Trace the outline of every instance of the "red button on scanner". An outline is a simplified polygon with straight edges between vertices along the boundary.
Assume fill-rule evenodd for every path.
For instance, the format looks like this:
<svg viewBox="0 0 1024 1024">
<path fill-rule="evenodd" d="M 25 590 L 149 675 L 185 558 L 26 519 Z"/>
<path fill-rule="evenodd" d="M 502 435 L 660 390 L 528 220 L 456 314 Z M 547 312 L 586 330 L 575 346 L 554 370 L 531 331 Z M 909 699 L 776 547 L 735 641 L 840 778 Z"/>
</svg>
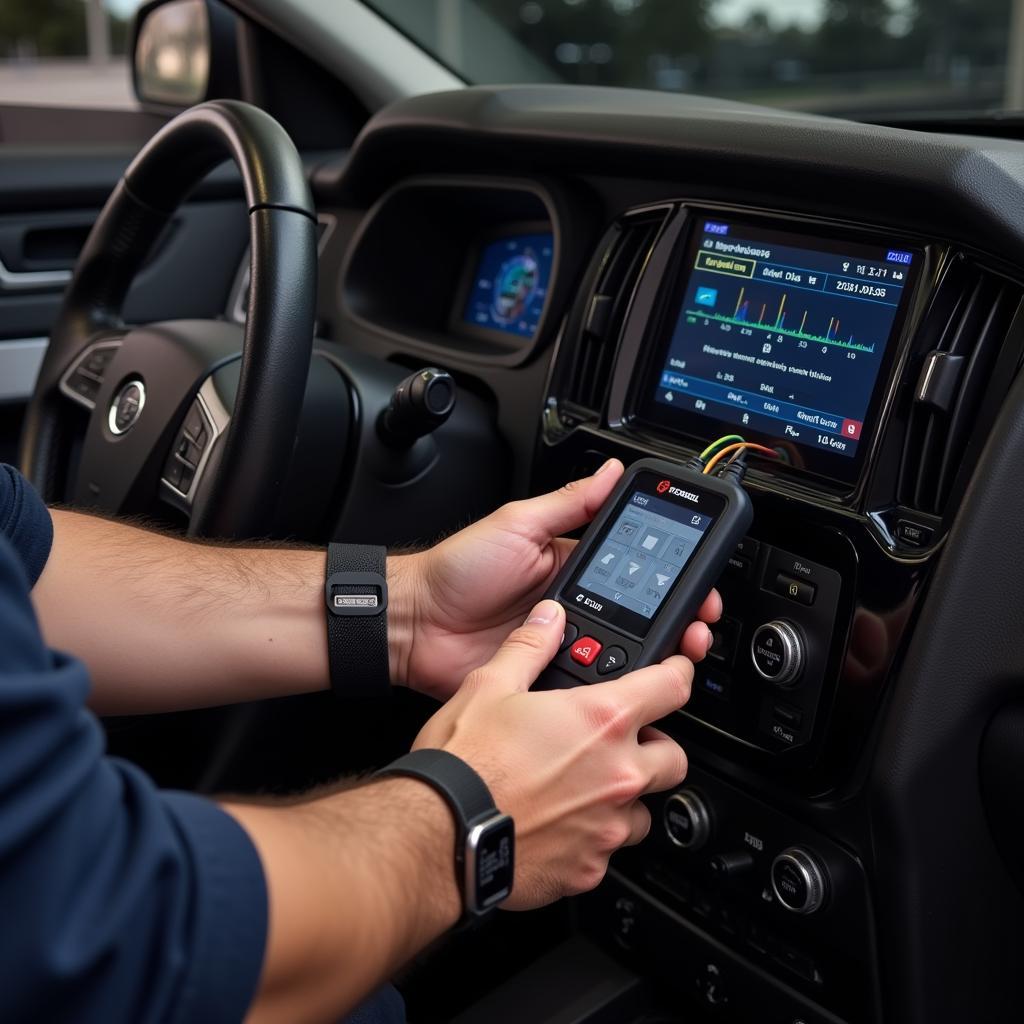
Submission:
<svg viewBox="0 0 1024 1024">
<path fill-rule="evenodd" d="M 572 646 L 570 654 L 572 659 L 583 666 L 590 666 L 596 659 L 600 653 L 603 645 L 593 637 L 583 636 Z"/>
</svg>

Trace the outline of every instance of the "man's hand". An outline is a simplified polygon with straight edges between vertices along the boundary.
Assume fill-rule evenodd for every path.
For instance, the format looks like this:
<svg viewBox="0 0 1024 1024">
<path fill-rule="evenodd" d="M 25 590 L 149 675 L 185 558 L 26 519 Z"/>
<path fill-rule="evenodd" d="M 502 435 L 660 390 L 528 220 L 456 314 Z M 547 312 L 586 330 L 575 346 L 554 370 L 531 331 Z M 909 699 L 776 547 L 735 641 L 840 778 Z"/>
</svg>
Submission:
<svg viewBox="0 0 1024 1024">
<path fill-rule="evenodd" d="M 528 692 L 532 683 L 556 654 L 564 628 L 564 611 L 557 602 L 548 600 L 535 607 L 525 625 L 513 632 L 489 662 L 471 673 L 459 691 L 423 728 L 413 747 L 444 748 L 471 764 L 488 783 L 499 809 L 515 818 L 517 875 L 508 907 L 525 910 L 595 887 L 604 876 L 610 856 L 617 848 L 642 842 L 651 827 L 650 813 L 639 799 L 644 794 L 676 787 L 686 775 L 686 756 L 675 741 L 649 724 L 680 708 L 689 697 L 694 667 L 680 655 L 608 682 L 566 690 Z"/>
<path fill-rule="evenodd" d="M 395 667 L 398 680 L 442 700 L 451 696 L 466 675 L 492 657 L 509 634 L 543 594 L 577 543 L 561 535 L 589 523 L 604 503 L 624 471 L 621 461 L 611 459 L 592 476 L 566 485 L 558 491 L 527 500 L 513 502 L 408 561 L 401 574 L 414 605 L 407 651 Z M 720 596 L 713 590 L 682 639 L 680 650 L 692 661 L 701 661 L 711 644 L 711 634 L 706 624 L 717 621 L 722 609 Z"/>
<path fill-rule="evenodd" d="M 470 764 L 486 781 L 500 810 L 514 817 L 516 837 L 514 888 L 506 906 L 526 910 L 599 885 L 614 850 L 641 841 L 650 830 L 650 815 L 640 796 L 679 785 L 688 765 L 679 745 L 649 724 L 685 704 L 690 692 L 693 664 L 679 656 L 608 682 L 568 690 L 531 692 L 529 688 L 557 651 L 564 627 L 564 610 L 554 601 L 543 601 L 486 664 L 472 672 L 458 692 L 423 728 L 414 746 L 446 749 Z M 270 930 L 260 990 L 250 1020 L 336 1020 L 459 919 L 460 903 L 453 853 L 455 833 L 452 815 L 433 787 L 413 779 L 388 779 L 290 806 L 227 805 L 255 842 L 262 860 L 270 898 Z"/>
</svg>

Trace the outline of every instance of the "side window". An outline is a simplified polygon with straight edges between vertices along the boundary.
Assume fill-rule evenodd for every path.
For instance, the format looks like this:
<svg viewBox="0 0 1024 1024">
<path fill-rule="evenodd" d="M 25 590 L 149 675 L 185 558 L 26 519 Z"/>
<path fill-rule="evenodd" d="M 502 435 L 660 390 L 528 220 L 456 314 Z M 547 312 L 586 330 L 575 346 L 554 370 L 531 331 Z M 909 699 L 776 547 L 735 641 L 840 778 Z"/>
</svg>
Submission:
<svg viewBox="0 0 1024 1024">
<path fill-rule="evenodd" d="M 137 109 L 126 54 L 130 20 L 140 0 L 0 0 L 0 103 L 119 110 Z"/>
</svg>

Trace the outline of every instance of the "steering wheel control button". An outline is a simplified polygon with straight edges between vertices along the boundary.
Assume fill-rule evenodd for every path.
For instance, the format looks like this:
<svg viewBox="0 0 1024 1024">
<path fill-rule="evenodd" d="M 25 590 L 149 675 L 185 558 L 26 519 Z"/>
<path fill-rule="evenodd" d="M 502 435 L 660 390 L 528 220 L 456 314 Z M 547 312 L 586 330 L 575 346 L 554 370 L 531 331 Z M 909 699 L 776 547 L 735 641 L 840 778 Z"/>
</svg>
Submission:
<svg viewBox="0 0 1024 1024">
<path fill-rule="evenodd" d="M 666 801 L 663 808 L 663 824 L 670 841 L 676 846 L 689 852 L 695 852 L 703 848 L 711 837 L 712 829 L 711 817 L 707 806 L 702 797 L 692 789 L 686 788 L 673 793 Z"/>
<path fill-rule="evenodd" d="M 777 593 L 809 606 L 814 603 L 817 588 L 812 584 L 791 577 L 783 573 L 779 573 L 776 578 L 774 588 Z"/>
<path fill-rule="evenodd" d="M 81 365 L 80 369 L 94 375 L 101 380 L 108 365 L 116 351 L 116 347 L 105 347 L 93 350 L 87 357 Z"/>
<path fill-rule="evenodd" d="M 571 622 L 567 622 L 565 628 L 559 650 L 564 651 L 573 644 L 579 635 L 579 628 Z"/>
<path fill-rule="evenodd" d="M 96 399 L 107 368 L 120 346 L 120 341 L 110 341 L 96 344 L 86 349 L 67 372 L 60 383 L 60 389 L 68 397 L 91 410 L 95 407 Z"/>
<path fill-rule="evenodd" d="M 121 387 L 111 404 L 108 416 L 108 427 L 113 435 L 122 435 L 132 428 L 140 417 L 145 405 L 146 395 L 145 386 L 141 380 L 137 379 L 128 382 Z"/>
<path fill-rule="evenodd" d="M 573 661 L 585 667 L 591 666 L 602 651 L 603 645 L 592 636 L 582 636 L 571 646 L 570 655 Z"/>
<path fill-rule="evenodd" d="M 597 671 L 599 675 L 605 675 L 622 670 L 626 666 L 628 658 L 624 649 L 620 647 L 614 646 L 607 649 L 601 656 L 597 663 Z"/>
<path fill-rule="evenodd" d="M 184 426 L 184 433 L 195 441 L 204 428 L 204 422 L 202 414 L 197 402 L 194 402 L 186 419 Z"/>
<path fill-rule="evenodd" d="M 804 665 L 804 643 L 796 627 L 784 620 L 779 619 L 763 624 L 755 630 L 751 642 L 751 657 L 755 669 L 762 678 L 781 687 L 793 685 L 799 677 Z"/>
<path fill-rule="evenodd" d="M 789 911 L 803 915 L 813 914 L 823 906 L 828 894 L 828 882 L 825 870 L 815 856 L 801 847 L 791 847 L 777 856 L 772 864 L 771 873 L 772 889 L 779 904 Z"/>
<path fill-rule="evenodd" d="M 184 467 L 182 463 L 172 457 L 168 462 L 164 472 L 163 479 L 172 486 L 180 490 L 182 474 Z"/>
</svg>

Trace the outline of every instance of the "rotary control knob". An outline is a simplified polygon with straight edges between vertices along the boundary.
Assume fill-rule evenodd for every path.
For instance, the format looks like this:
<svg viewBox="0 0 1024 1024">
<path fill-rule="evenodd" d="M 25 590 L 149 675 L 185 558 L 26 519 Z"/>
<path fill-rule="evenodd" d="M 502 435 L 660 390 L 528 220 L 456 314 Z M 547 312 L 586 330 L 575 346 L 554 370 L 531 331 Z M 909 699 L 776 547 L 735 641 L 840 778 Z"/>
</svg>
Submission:
<svg viewBox="0 0 1024 1024">
<path fill-rule="evenodd" d="M 685 788 L 674 793 L 666 800 L 663 811 L 663 823 L 670 840 L 677 846 L 690 852 L 695 852 L 703 847 L 710 838 L 712 830 L 711 818 L 707 805 L 700 795 L 690 788 Z"/>
<path fill-rule="evenodd" d="M 762 678 L 781 687 L 791 686 L 798 680 L 805 663 L 805 643 L 798 628 L 785 620 L 777 619 L 764 624 L 756 629 L 751 640 L 751 656 L 755 669 Z"/>
<path fill-rule="evenodd" d="M 828 895 L 828 879 L 826 870 L 812 853 L 801 847 L 791 847 L 779 854 L 772 863 L 771 874 L 772 887 L 777 900 L 787 910 L 804 915 L 812 914 L 822 907 Z"/>
</svg>

